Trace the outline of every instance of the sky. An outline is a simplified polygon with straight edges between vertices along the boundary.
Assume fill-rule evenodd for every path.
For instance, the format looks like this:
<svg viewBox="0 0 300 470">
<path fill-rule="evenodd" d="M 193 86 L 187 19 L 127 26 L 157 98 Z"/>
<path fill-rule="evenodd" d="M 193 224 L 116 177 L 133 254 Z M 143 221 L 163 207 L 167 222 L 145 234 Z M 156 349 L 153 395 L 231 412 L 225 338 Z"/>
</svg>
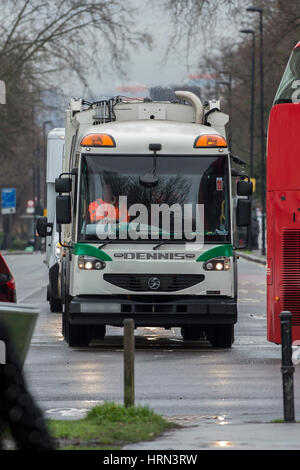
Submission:
<svg viewBox="0 0 300 470">
<path fill-rule="evenodd" d="M 115 87 L 136 85 L 145 86 L 165 86 L 176 83 L 185 83 L 188 79 L 188 75 L 199 72 L 198 64 L 201 57 L 205 50 L 204 42 L 200 31 L 196 47 L 192 47 L 187 55 L 185 43 L 181 42 L 177 51 L 171 51 L 167 58 L 165 56 L 166 50 L 169 43 L 172 30 L 172 22 L 170 16 L 157 7 L 152 8 L 150 0 L 134 0 L 134 2 L 139 8 L 139 14 L 137 18 L 140 30 L 149 32 L 153 39 L 153 44 L 151 50 L 142 45 L 139 49 L 131 52 L 131 61 L 126 63 L 126 77 L 121 76 L 106 66 L 99 77 L 89 73 L 89 86 L 93 92 L 94 97 L 101 98 L 102 94 L 110 96 L 121 93 Z M 71 83 L 68 91 L 74 90 L 74 83 Z"/>
<path fill-rule="evenodd" d="M 149 32 L 154 40 L 150 50 L 142 44 L 139 49 L 131 51 L 131 59 L 125 65 L 126 76 L 122 76 L 111 68 L 108 62 L 103 65 L 100 78 L 91 70 L 87 71 L 89 90 L 83 88 L 75 78 L 64 86 L 64 91 L 67 96 L 82 96 L 86 98 L 100 99 L 120 94 L 132 95 L 129 93 L 121 93 L 118 87 L 143 86 L 167 86 L 173 84 L 186 84 L 189 74 L 206 73 L 210 71 L 200 69 L 199 64 L 202 54 L 214 47 L 218 42 L 235 34 L 237 28 L 228 14 L 221 7 L 213 19 L 214 27 L 210 36 L 204 35 L 200 27 L 198 37 L 194 38 L 188 52 L 185 41 L 181 41 L 178 48 L 172 51 L 165 57 L 166 51 L 173 28 L 171 16 L 162 10 L 156 3 L 149 0 L 132 0 L 139 12 L 137 19 L 139 30 Z M 236 35 L 236 41 L 241 40 L 240 35 Z M 145 92 L 140 93 L 144 96 Z"/>
</svg>

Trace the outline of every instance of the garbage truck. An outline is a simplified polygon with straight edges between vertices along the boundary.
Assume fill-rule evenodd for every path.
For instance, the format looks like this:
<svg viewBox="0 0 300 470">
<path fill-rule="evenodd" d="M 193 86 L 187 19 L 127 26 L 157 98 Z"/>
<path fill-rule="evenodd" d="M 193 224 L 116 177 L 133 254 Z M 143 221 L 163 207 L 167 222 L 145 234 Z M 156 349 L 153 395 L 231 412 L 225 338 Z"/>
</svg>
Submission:
<svg viewBox="0 0 300 470">
<path fill-rule="evenodd" d="M 237 321 L 237 260 L 234 237 L 237 227 L 246 227 L 250 224 L 252 183 L 246 173 L 240 169 L 241 160 L 231 154 L 227 144 L 225 128 L 229 117 L 221 111 L 219 101 L 212 100 L 203 104 L 200 98 L 188 91 L 176 91 L 176 99 L 171 102 L 154 102 L 149 99 L 134 99 L 119 97 L 93 102 L 72 98 L 66 112 L 65 143 L 62 172 L 55 181 L 56 199 L 56 218 L 62 255 L 59 267 L 59 274 L 62 303 L 62 331 L 68 346 L 87 346 L 92 339 L 104 339 L 107 325 L 122 326 L 125 318 L 133 318 L 136 326 L 173 328 L 180 327 L 183 341 L 195 341 L 205 336 L 214 347 L 230 348 L 234 340 L 234 326 Z M 47 219 L 41 219 L 40 232 L 52 232 Z"/>
</svg>

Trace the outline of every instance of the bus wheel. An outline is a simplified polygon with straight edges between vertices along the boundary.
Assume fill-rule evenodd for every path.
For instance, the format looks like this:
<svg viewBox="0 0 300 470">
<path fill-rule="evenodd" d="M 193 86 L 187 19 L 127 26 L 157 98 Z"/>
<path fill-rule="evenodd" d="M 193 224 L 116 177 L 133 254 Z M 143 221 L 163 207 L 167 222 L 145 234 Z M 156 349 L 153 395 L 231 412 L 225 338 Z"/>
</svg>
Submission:
<svg viewBox="0 0 300 470">
<path fill-rule="evenodd" d="M 186 326 L 183 326 L 181 329 L 181 334 L 183 338 L 184 341 L 195 341 L 199 340 L 202 335 L 203 328 L 201 326 L 197 325 L 190 325 Z"/>
<path fill-rule="evenodd" d="M 213 347 L 222 348 L 231 348 L 232 345 L 234 341 L 234 325 L 218 325 L 210 328 L 207 333 L 208 338 L 211 343 Z"/>
</svg>

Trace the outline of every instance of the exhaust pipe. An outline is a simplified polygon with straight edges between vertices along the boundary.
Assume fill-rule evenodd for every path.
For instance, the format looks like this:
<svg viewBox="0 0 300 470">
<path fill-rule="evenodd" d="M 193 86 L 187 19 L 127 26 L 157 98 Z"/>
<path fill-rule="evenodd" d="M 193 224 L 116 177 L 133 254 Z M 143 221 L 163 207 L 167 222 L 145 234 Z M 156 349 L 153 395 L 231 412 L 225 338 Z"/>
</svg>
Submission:
<svg viewBox="0 0 300 470">
<path fill-rule="evenodd" d="M 199 124 L 203 124 L 204 109 L 203 105 L 200 99 L 194 93 L 187 91 L 175 91 L 175 94 L 178 99 L 187 101 L 191 103 L 195 110 L 195 123 Z"/>
</svg>

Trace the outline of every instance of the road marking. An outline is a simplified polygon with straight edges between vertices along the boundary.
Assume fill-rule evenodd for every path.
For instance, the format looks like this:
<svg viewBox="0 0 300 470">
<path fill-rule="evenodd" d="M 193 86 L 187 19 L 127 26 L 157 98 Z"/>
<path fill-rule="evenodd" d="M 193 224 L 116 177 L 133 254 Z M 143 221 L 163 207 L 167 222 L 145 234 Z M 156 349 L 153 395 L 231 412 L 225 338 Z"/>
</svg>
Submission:
<svg viewBox="0 0 300 470">
<path fill-rule="evenodd" d="M 50 409 L 45 411 L 45 414 L 48 415 L 53 416 L 53 415 L 60 418 L 70 418 L 79 419 L 85 417 L 86 413 L 90 410 L 87 408 L 79 408 L 81 409 L 75 408 L 53 408 L 55 409 Z"/>
<path fill-rule="evenodd" d="M 266 315 L 260 315 L 250 314 L 249 316 L 254 319 L 262 320 L 266 320 Z"/>
</svg>

